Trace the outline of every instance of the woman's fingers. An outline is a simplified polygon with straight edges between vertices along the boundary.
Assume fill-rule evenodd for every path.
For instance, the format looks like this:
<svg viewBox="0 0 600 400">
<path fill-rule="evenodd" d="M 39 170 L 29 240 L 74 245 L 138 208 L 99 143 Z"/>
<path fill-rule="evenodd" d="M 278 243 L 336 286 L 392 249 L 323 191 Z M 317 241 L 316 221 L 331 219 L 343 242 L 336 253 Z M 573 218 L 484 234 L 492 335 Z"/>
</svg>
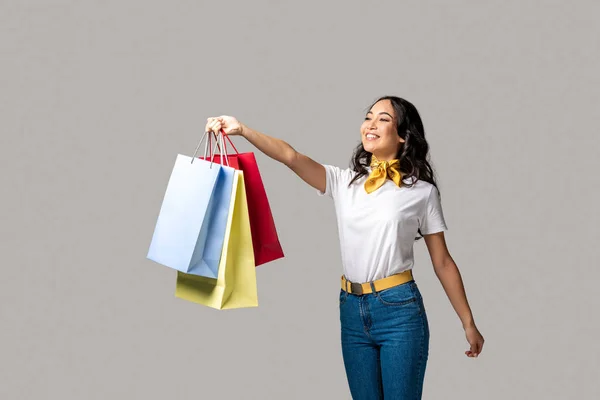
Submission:
<svg viewBox="0 0 600 400">
<path fill-rule="evenodd" d="M 484 339 L 478 329 L 474 326 L 470 326 L 465 329 L 466 338 L 471 348 L 464 353 L 469 357 L 478 357 L 481 352 L 484 343 Z"/>
<path fill-rule="evenodd" d="M 214 122 L 215 122 L 215 118 L 208 118 L 207 121 L 205 129 L 206 132 L 209 132 L 213 130 Z"/>
<path fill-rule="evenodd" d="M 240 135 L 242 131 L 241 124 L 233 117 L 224 115 L 217 117 L 212 117 L 207 119 L 206 131 L 211 131 L 218 135 L 223 131 L 228 135 Z"/>
<path fill-rule="evenodd" d="M 218 118 L 208 118 L 208 121 L 206 127 L 206 131 L 211 131 L 217 134 L 219 133 L 222 127 L 222 121 Z"/>
<path fill-rule="evenodd" d="M 465 354 L 470 357 L 478 357 L 479 353 L 481 352 L 482 344 L 483 343 L 477 342 L 476 342 L 470 346 L 470 350 L 466 351 Z"/>
</svg>

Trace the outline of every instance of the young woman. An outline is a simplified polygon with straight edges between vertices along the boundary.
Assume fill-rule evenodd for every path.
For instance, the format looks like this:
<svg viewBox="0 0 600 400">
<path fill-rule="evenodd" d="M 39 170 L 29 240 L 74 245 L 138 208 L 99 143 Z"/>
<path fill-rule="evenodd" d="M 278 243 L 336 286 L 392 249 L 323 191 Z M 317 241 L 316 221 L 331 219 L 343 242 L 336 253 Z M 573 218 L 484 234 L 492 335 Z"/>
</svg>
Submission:
<svg viewBox="0 0 600 400">
<path fill-rule="evenodd" d="M 307 183 L 334 201 L 341 245 L 343 273 L 339 298 L 343 360 L 351 394 L 354 399 L 420 399 L 429 349 L 429 327 L 422 296 L 412 274 L 414 241 L 424 238 L 436 274 L 461 321 L 470 347 L 465 353 L 467 357 L 477 357 L 481 351 L 484 341 L 475 324 L 466 296 L 461 276 L 446 246 L 444 233 L 447 229 L 442 210 L 440 197 L 432 169 L 427 159 L 429 147 L 425 139 L 422 121 L 415 107 L 403 98 L 386 96 L 377 100 L 370 108 L 360 129 L 361 143 L 355 150 L 351 168 L 344 169 L 319 163 L 298 152 L 287 143 L 251 129 L 228 115 L 208 119 L 205 130 L 218 133 L 223 129 L 226 134 L 243 136 L 264 154 L 286 165 Z"/>
</svg>

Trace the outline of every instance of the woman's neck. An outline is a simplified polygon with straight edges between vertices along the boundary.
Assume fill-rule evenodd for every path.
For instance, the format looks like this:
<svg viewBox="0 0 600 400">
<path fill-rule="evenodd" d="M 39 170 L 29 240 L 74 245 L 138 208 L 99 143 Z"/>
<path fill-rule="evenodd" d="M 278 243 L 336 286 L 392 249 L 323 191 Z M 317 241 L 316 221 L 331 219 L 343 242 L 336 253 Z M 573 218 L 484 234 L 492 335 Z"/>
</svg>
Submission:
<svg viewBox="0 0 600 400">
<path fill-rule="evenodd" d="M 382 162 L 384 161 L 388 161 L 388 162 L 393 160 L 397 157 L 396 156 L 395 154 L 390 156 L 391 155 L 382 155 L 373 153 L 372 156 L 377 159 L 377 160 Z"/>
</svg>

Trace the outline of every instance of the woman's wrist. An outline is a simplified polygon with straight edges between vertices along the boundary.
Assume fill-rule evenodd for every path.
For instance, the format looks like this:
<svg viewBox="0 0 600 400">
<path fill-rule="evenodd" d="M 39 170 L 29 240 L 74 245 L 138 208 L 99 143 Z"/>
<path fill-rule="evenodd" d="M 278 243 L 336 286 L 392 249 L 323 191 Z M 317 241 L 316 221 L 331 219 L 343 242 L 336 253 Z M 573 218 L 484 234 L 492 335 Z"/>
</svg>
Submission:
<svg viewBox="0 0 600 400">
<path fill-rule="evenodd" d="M 463 326 L 463 330 L 464 329 L 475 327 L 475 323 L 473 319 L 470 319 L 462 323 Z"/>
<path fill-rule="evenodd" d="M 249 132 L 249 128 L 242 123 L 240 123 L 241 130 L 240 135 L 245 138 L 247 139 L 247 136 Z"/>
</svg>

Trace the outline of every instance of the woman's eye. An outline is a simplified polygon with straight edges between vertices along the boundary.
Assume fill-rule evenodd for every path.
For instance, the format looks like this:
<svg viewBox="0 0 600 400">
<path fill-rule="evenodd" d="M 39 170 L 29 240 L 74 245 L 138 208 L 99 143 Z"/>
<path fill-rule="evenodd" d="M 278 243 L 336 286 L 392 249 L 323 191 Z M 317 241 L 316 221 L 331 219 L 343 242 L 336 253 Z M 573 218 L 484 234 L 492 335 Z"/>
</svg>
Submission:
<svg viewBox="0 0 600 400">
<path fill-rule="evenodd" d="M 380 119 L 382 121 L 388 122 L 391 120 L 387 119 L 382 119 L 384 118 Z M 365 117 L 364 120 L 370 120 L 370 119 L 369 117 Z"/>
</svg>

